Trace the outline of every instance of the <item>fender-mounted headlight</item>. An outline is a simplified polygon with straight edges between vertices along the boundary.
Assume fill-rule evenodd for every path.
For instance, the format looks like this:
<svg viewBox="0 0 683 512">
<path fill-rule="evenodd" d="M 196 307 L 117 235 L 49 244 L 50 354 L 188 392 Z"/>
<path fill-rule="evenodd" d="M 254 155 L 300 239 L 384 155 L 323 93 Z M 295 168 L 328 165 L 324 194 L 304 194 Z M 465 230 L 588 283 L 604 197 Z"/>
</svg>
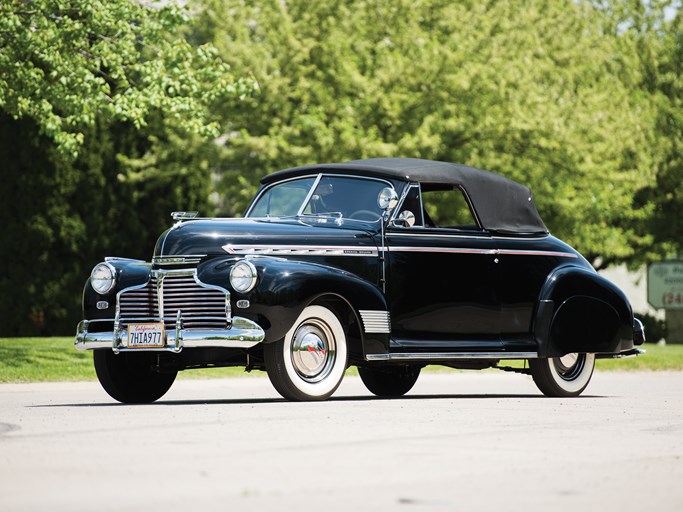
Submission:
<svg viewBox="0 0 683 512">
<path fill-rule="evenodd" d="M 93 289 L 98 293 L 102 295 L 109 293 L 114 287 L 116 283 L 116 272 L 113 266 L 108 263 L 100 263 L 94 267 L 91 273 L 91 278 L 90 282 Z"/>
<path fill-rule="evenodd" d="M 234 290 L 240 293 L 246 293 L 253 289 L 256 283 L 257 277 L 257 271 L 253 264 L 246 260 L 240 260 L 232 268 L 230 272 L 230 284 Z"/>
</svg>

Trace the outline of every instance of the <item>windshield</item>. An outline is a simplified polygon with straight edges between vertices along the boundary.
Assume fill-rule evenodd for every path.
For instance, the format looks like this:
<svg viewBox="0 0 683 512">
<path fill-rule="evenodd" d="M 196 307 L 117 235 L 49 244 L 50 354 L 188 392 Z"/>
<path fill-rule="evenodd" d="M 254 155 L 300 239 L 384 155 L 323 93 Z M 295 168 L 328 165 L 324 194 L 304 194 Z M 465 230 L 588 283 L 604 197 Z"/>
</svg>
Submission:
<svg viewBox="0 0 683 512">
<path fill-rule="evenodd" d="M 310 177 L 284 182 L 270 187 L 261 195 L 248 213 L 247 217 L 277 217 L 307 215 L 374 222 L 380 219 L 383 213 L 378 203 L 378 196 L 381 190 L 389 185 L 385 182 L 371 179 L 333 176 L 322 176 L 316 185 L 317 177 Z M 315 189 L 310 193 L 314 185 Z"/>
</svg>

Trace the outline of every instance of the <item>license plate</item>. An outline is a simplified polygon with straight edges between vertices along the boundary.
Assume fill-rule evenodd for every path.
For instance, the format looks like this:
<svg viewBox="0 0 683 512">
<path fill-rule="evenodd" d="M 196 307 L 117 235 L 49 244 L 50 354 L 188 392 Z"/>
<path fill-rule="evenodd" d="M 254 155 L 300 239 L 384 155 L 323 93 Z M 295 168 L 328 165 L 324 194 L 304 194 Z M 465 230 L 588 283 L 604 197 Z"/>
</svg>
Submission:
<svg viewBox="0 0 683 512">
<path fill-rule="evenodd" d="M 155 323 L 133 324 L 128 325 L 128 337 L 127 344 L 128 348 L 163 348 L 165 345 L 165 336 L 164 323 Z"/>
</svg>

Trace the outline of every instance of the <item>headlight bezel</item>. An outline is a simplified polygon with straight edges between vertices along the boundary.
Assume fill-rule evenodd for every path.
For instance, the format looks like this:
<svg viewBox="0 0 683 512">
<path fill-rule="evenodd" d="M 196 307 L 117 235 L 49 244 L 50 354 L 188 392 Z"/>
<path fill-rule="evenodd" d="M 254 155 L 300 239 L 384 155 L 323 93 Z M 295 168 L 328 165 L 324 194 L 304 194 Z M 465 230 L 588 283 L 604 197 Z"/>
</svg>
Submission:
<svg viewBox="0 0 683 512">
<path fill-rule="evenodd" d="M 250 292 L 256 285 L 258 274 L 256 267 L 249 260 L 240 260 L 231 267 L 229 278 L 230 284 L 234 291 L 242 294 Z M 243 275 L 237 275 L 238 272 L 243 272 Z M 242 280 L 242 282 L 236 281 L 238 280 Z"/>
<path fill-rule="evenodd" d="M 90 284 L 95 292 L 101 295 L 108 295 L 116 285 L 117 277 L 117 273 L 115 268 L 109 263 L 103 262 L 98 264 L 92 269 L 90 277 Z M 100 270 L 108 272 L 109 277 L 96 277 L 96 273 Z M 97 283 L 106 283 L 106 285 L 95 284 Z"/>
</svg>

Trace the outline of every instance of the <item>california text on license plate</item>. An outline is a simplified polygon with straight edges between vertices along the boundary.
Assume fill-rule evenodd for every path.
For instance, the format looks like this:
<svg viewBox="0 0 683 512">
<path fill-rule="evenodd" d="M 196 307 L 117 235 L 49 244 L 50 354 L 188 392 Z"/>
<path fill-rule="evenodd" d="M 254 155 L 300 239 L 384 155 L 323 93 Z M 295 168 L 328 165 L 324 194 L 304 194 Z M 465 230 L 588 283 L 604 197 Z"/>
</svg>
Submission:
<svg viewBox="0 0 683 512">
<path fill-rule="evenodd" d="M 128 337 L 127 344 L 128 348 L 159 348 L 164 347 L 165 343 L 164 328 L 164 323 L 145 323 L 143 324 L 132 324 L 128 325 Z"/>
</svg>

